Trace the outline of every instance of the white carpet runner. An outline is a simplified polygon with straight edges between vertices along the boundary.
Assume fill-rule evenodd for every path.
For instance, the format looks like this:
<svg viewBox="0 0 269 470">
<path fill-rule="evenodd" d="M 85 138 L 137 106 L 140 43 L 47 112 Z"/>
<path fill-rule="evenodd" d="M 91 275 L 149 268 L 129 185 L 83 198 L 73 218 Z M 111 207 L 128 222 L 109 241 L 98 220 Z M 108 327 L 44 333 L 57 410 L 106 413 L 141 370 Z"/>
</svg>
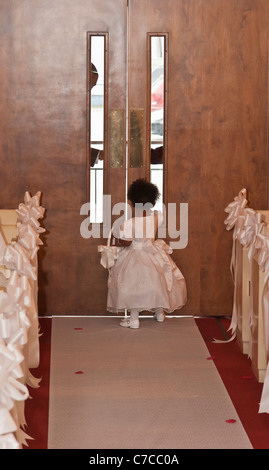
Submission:
<svg viewBox="0 0 269 470">
<path fill-rule="evenodd" d="M 210 355 L 193 318 L 168 318 L 162 325 L 149 318 L 142 319 L 140 329 L 132 330 L 120 327 L 118 318 L 58 317 L 52 321 L 52 338 L 48 449 L 248 449 L 252 447 L 213 361 L 208 359 Z"/>
</svg>

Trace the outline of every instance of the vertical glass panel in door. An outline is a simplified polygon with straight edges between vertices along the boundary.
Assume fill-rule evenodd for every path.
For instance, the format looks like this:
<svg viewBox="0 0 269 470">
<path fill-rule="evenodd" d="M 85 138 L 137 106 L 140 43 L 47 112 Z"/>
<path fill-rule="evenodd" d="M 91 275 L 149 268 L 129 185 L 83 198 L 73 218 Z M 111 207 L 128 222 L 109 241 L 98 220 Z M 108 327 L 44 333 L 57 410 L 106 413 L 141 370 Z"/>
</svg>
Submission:
<svg viewBox="0 0 269 470">
<path fill-rule="evenodd" d="M 163 194 L 163 167 L 164 133 L 164 89 L 165 73 L 164 40 L 164 36 L 150 36 L 150 47 L 151 55 L 150 59 L 151 73 L 151 136 L 150 140 L 151 154 L 151 181 L 158 186 L 161 196 L 156 205 L 156 209 L 162 210 Z"/>
<path fill-rule="evenodd" d="M 103 163 L 104 147 L 104 85 L 105 75 L 104 71 L 105 57 L 105 37 L 101 35 L 92 35 L 90 38 L 90 62 L 91 72 L 90 83 L 91 87 L 90 110 L 90 199 L 91 205 L 90 222 L 95 223 L 99 223 L 103 221 L 103 173 L 104 167 Z"/>
</svg>

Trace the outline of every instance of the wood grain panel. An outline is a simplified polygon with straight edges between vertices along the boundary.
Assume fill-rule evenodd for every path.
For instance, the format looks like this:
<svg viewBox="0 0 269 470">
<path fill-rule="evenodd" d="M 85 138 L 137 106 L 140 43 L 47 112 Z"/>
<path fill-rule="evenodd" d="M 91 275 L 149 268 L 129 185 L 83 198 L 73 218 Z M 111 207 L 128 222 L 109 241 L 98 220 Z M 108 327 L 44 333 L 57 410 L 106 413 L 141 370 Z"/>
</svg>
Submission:
<svg viewBox="0 0 269 470">
<path fill-rule="evenodd" d="M 44 225 L 48 231 L 46 235 L 46 245 L 40 252 L 39 280 L 40 288 L 40 314 L 102 314 L 106 313 L 107 272 L 100 266 L 97 245 L 101 240 L 91 239 L 85 240 L 80 237 L 80 224 L 83 219 L 80 215 L 80 207 L 86 200 L 86 85 L 87 31 L 109 31 L 109 106 L 125 108 L 125 63 L 123 59 L 126 54 L 126 2 L 122 0 L 100 2 L 96 0 L 61 1 L 15 0 L 11 2 L 1 2 L 0 9 L 0 54 L 1 58 L 0 85 L 1 116 L 0 121 L 1 156 L 1 208 L 15 208 L 22 201 L 26 190 L 33 194 L 40 190 L 43 194 L 43 206 L 47 208 Z M 124 191 L 124 185 L 114 184 L 115 176 L 109 180 L 114 186 L 113 194 Z M 112 188 L 107 183 L 106 190 L 110 192 Z"/>
<path fill-rule="evenodd" d="M 248 189 L 250 206 L 256 209 L 266 209 L 268 205 L 268 150 L 267 146 L 268 112 L 268 53 L 269 5 L 267 0 L 210 0 L 129 0 L 130 37 L 129 42 L 129 108 L 147 108 L 147 32 L 169 32 L 168 130 L 167 153 L 167 202 L 187 202 L 189 206 L 189 244 L 184 250 L 175 250 L 173 257 L 185 275 L 188 287 L 188 303 L 180 313 L 206 315 L 231 315 L 233 288 L 229 269 L 232 241 L 224 226 L 224 209 L 244 186 Z M 25 0 L 0 3 L 0 90 L 1 192 L 0 207 L 14 209 L 22 201 L 26 189 L 33 194 L 40 190 L 43 194 L 42 203 L 47 209 L 44 225 L 47 229 L 44 248 L 40 252 L 39 279 L 40 314 L 105 314 L 107 272 L 100 265 L 96 239 L 83 239 L 80 235 L 80 207 L 86 200 L 86 31 L 109 31 L 108 109 L 125 109 L 126 83 L 126 1 L 70 0 Z M 113 196 L 112 204 L 124 199 L 126 170 L 115 168 L 105 172 L 105 191 Z M 144 166 L 140 169 L 131 169 L 130 180 L 146 174 L 146 146 L 143 150 Z"/>
<path fill-rule="evenodd" d="M 130 0 L 130 36 L 134 36 L 136 31 L 140 31 L 141 35 L 136 42 L 130 42 L 129 51 L 129 70 L 130 88 L 129 103 L 138 102 L 140 107 L 146 106 L 146 44 L 145 39 L 148 32 L 164 33 L 168 32 L 169 38 L 168 77 L 168 102 L 167 109 L 168 117 L 167 168 L 167 178 L 166 185 L 167 203 L 177 203 L 177 228 L 180 228 L 179 203 L 189 203 L 189 227 L 190 237 L 188 247 L 183 250 L 174 250 L 173 258 L 185 275 L 188 288 L 188 302 L 180 313 L 200 313 L 200 251 L 199 224 L 200 202 L 200 168 L 199 153 L 200 145 L 201 87 L 197 72 L 200 57 L 193 45 L 200 40 L 196 38 L 201 27 L 202 19 L 199 12 L 200 2 L 194 2 L 168 1 L 164 3 L 160 1 L 154 2 L 154 7 L 151 1 Z M 138 88 L 130 85 L 139 81 L 143 85 Z M 145 67 L 141 66 L 144 59 Z"/>
<path fill-rule="evenodd" d="M 186 277 L 188 288 L 188 302 L 181 313 L 197 313 L 201 315 L 230 315 L 232 310 L 233 285 L 229 269 L 232 243 L 231 234 L 226 232 L 224 224 L 225 215 L 224 209 L 243 187 L 248 188 L 250 205 L 254 207 L 266 207 L 268 189 L 267 104 L 268 5 L 266 1 L 243 0 L 224 2 L 220 0 L 204 1 L 181 1 L 153 2 L 138 0 L 130 0 L 131 10 L 130 31 L 155 32 L 167 31 L 169 35 L 168 131 L 167 192 L 167 202 L 189 202 L 189 242 L 187 248 L 175 251 L 172 255 Z M 141 106 L 146 82 L 141 57 L 145 57 L 145 46 L 139 37 L 136 50 L 135 44 L 130 45 L 130 64 L 136 67 L 129 73 L 133 84 L 139 80 L 144 84 L 134 96 Z"/>
<path fill-rule="evenodd" d="M 201 120 L 203 136 L 200 156 L 201 160 L 201 232 L 201 264 L 204 268 L 201 272 L 201 313 L 215 315 L 231 312 L 231 301 L 232 284 L 229 272 L 229 255 L 231 251 L 231 235 L 226 232 L 223 225 L 224 215 L 223 210 L 244 186 L 248 189 L 249 201 L 251 208 L 267 207 L 267 192 L 268 188 L 267 171 L 267 74 L 268 2 L 241 1 L 237 2 L 228 2 L 223 9 L 223 1 L 212 2 L 209 8 L 203 7 L 203 18 L 204 56 L 201 76 L 202 88 L 202 107 Z"/>
</svg>

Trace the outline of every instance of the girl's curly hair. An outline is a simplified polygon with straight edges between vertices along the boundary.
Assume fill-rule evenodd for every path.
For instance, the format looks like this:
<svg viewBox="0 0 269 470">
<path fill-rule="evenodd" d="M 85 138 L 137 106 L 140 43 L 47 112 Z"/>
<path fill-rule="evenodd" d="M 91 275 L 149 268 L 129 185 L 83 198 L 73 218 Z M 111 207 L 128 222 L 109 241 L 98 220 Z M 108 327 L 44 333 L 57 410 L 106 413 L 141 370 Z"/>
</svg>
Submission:
<svg viewBox="0 0 269 470">
<path fill-rule="evenodd" d="M 141 178 L 132 182 L 129 187 L 127 195 L 128 198 L 132 203 L 134 207 L 136 203 L 144 204 L 151 203 L 153 207 L 158 200 L 160 193 L 157 186 L 152 183 L 147 181 L 146 179 Z"/>
</svg>

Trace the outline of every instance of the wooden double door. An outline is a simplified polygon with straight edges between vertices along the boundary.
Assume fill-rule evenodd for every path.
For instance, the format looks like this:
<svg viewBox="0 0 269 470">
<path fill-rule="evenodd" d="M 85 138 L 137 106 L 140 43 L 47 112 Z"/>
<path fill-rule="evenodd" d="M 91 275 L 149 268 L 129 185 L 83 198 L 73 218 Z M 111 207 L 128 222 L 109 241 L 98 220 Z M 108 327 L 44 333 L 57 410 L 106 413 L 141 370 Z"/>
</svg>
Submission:
<svg viewBox="0 0 269 470">
<path fill-rule="evenodd" d="M 243 187 L 247 188 L 251 206 L 258 209 L 267 209 L 267 67 L 268 7 L 267 0 L 232 0 L 228 2 L 195 0 L 69 0 L 26 1 L 14 0 L 1 3 L 1 25 L 2 65 L 0 73 L 0 99 L 3 112 L 0 124 L 1 142 L 1 208 L 14 208 L 22 200 L 25 191 L 43 191 L 42 205 L 47 209 L 43 225 L 47 230 L 39 255 L 39 315 L 106 315 L 107 271 L 101 266 L 97 245 L 105 242 L 104 231 L 110 223 L 104 216 L 103 196 L 108 194 L 111 210 L 126 199 L 126 188 L 136 177 L 146 177 L 160 185 L 163 205 L 176 204 L 175 234 L 167 231 L 164 237 L 168 243 L 177 240 L 182 242 L 171 255 L 186 277 L 189 301 L 180 313 L 202 315 L 231 315 L 233 285 L 229 269 L 232 240 L 224 225 L 224 209 Z M 101 238 L 90 236 L 91 230 L 100 230 Z M 89 215 L 87 203 L 94 203 Z M 187 235 L 183 223 L 187 216 Z"/>
</svg>

